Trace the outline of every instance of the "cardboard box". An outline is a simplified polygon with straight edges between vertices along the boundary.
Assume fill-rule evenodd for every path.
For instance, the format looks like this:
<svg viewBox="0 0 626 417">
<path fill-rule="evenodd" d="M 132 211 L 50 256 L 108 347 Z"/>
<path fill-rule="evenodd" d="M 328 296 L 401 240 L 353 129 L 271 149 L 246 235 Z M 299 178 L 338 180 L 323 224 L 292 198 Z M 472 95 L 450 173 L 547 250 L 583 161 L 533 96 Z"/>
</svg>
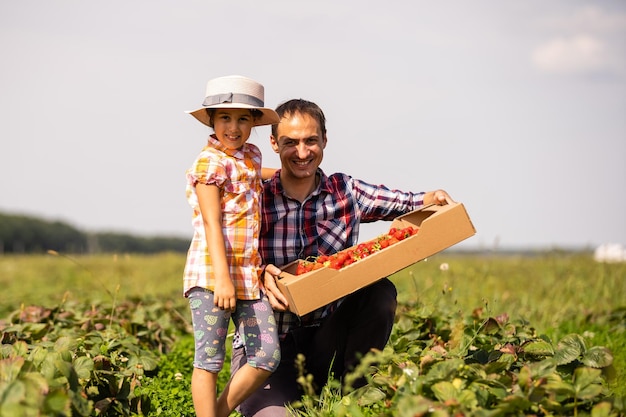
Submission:
<svg viewBox="0 0 626 417">
<path fill-rule="evenodd" d="M 419 226 L 418 233 L 339 270 L 324 267 L 301 275 L 294 275 L 298 261 L 285 266 L 277 283 L 279 288 L 289 301 L 290 311 L 301 316 L 366 286 L 382 278 L 387 277 L 400 270 L 437 253 L 475 234 L 475 229 L 464 207 L 460 202 L 443 206 L 431 205 L 396 218 L 389 227 L 401 228 L 412 226 Z"/>
</svg>

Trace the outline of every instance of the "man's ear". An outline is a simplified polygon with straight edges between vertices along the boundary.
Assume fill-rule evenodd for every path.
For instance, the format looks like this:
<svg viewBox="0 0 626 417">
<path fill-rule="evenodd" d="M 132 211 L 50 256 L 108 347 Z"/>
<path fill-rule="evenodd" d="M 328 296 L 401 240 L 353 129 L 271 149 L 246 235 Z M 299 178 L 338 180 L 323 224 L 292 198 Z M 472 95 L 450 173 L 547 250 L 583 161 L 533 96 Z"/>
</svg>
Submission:
<svg viewBox="0 0 626 417">
<path fill-rule="evenodd" d="M 323 147 L 322 147 L 324 150 L 327 144 L 327 136 L 325 133 L 323 136 Z"/>
<path fill-rule="evenodd" d="M 270 135 L 270 143 L 275 153 L 279 153 L 278 144 L 274 136 L 272 135 Z"/>
</svg>

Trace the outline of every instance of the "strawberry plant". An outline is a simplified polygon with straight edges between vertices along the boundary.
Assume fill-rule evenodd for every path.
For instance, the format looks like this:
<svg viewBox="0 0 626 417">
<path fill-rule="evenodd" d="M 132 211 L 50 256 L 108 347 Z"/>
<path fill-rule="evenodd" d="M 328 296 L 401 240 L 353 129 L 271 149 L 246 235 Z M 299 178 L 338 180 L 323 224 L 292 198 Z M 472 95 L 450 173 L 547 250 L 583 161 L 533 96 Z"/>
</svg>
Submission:
<svg viewBox="0 0 626 417">
<path fill-rule="evenodd" d="M 117 306 L 92 304 L 87 306 L 62 305 L 54 309 L 34 306 L 22 308 L 0 324 L 0 339 L 2 343 L 0 351 L 0 415 L 48 415 L 83 416 L 96 415 L 125 416 L 149 411 L 149 398 L 135 389 L 142 385 L 142 379 L 156 370 L 159 356 L 172 345 L 177 334 L 188 330 L 188 326 L 174 308 L 160 303 L 135 302 L 127 301 Z"/>
<path fill-rule="evenodd" d="M 386 349 L 369 353 L 346 381 L 330 380 L 319 395 L 310 387 L 300 401 L 291 407 L 292 416 L 474 416 L 531 415 L 626 416 L 626 355 L 626 309 L 624 302 L 626 264 L 598 264 L 587 253 L 549 252 L 526 256 L 489 253 L 453 256 L 440 254 L 392 276 L 399 292 L 398 316 Z M 3 289 L 0 318 L 0 416 L 114 416 L 134 415 L 193 416 L 189 385 L 193 348 L 186 301 L 180 294 L 179 274 L 185 263 L 184 255 L 169 254 L 156 257 L 80 257 L 81 268 L 56 257 L 0 256 L 0 284 Z M 351 390 L 351 381 L 363 374 L 369 383 L 361 389 Z M 104 293 L 102 283 L 113 287 L 118 281 L 122 289 Z M 309 385 L 302 357 L 302 386 Z M 57 294 L 66 292 L 61 302 Z"/>
<path fill-rule="evenodd" d="M 625 411 L 621 399 L 613 397 L 607 386 L 607 377 L 612 367 L 613 357 L 608 349 L 598 346 L 588 347 L 583 337 L 576 334 L 567 335 L 556 343 L 536 334 L 535 330 L 523 321 L 510 321 L 506 314 L 496 317 L 483 317 L 480 308 L 471 316 L 464 319 L 452 316 L 436 316 L 417 305 L 405 306 L 401 310 L 389 344 L 383 351 L 368 353 L 354 372 L 344 382 L 343 391 L 336 381 L 329 384 L 335 391 L 325 389 L 319 399 L 303 398 L 302 402 L 292 407 L 292 414 L 303 416 L 346 416 L 350 415 L 371 416 L 440 416 L 583 415 L 619 415 Z M 354 391 L 350 389 L 351 382 L 363 376 L 369 381 L 367 385 Z M 323 402 L 326 406 L 321 409 L 315 405 Z"/>
</svg>

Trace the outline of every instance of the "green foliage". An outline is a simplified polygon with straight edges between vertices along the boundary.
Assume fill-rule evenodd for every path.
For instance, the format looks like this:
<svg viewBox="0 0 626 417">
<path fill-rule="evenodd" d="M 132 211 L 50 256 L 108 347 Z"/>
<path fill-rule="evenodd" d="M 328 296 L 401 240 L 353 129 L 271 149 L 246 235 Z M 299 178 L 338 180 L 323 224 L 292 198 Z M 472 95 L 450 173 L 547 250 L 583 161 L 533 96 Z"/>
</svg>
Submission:
<svg viewBox="0 0 626 417">
<path fill-rule="evenodd" d="M 609 350 L 601 346 L 588 347 L 584 338 L 576 334 L 567 335 L 556 343 L 537 335 L 534 329 L 522 321 L 510 321 L 508 316 L 486 317 L 475 315 L 468 317 L 435 314 L 418 305 L 403 305 L 401 309 L 388 346 L 381 352 L 372 352 L 365 356 L 357 369 L 345 380 L 343 390 L 333 381 L 320 397 L 310 394 L 292 408 L 292 413 L 303 416 L 416 416 L 456 415 L 475 416 L 550 415 L 619 415 L 625 411 L 621 398 L 616 399 L 607 384 L 607 371 L 611 370 L 613 358 Z M 369 384 L 354 391 L 350 389 L 351 381 L 364 376 Z"/>
<path fill-rule="evenodd" d="M 194 342 L 193 335 L 188 334 L 183 336 L 176 342 L 171 351 L 162 357 L 159 363 L 157 374 L 145 379 L 140 390 L 143 395 L 147 395 L 150 400 L 151 408 L 150 415 L 169 417 L 176 417 L 195 416 L 190 388 L 193 369 L 194 349 Z M 226 385 L 230 376 L 230 343 L 226 343 L 226 353 L 224 369 L 218 374 L 218 392 Z"/>
<path fill-rule="evenodd" d="M 305 372 L 299 382 L 308 394 L 291 407 L 293 416 L 427 416 L 572 415 L 613 416 L 625 414 L 626 378 L 626 307 L 622 299 L 626 289 L 626 264 L 599 264 L 583 254 L 552 253 L 528 257 L 460 256 L 442 254 L 393 275 L 399 294 L 398 316 L 389 344 L 382 352 L 369 353 L 345 384 L 331 380 L 318 396 L 312 389 Z M 186 301 L 181 294 L 184 254 L 167 253 L 156 256 L 0 256 L 0 285 L 3 289 L 0 318 L 0 415 L 110 416 L 129 415 L 192 415 L 190 384 L 193 349 Z M 349 383 L 362 374 L 369 385 L 350 391 Z M 228 371 L 220 373 L 220 387 L 224 387 Z"/>
<path fill-rule="evenodd" d="M 182 417 L 195 415 L 190 388 L 193 368 L 194 344 L 192 335 L 188 335 L 182 338 L 175 344 L 170 352 L 163 356 L 159 362 L 159 369 L 156 375 L 146 378 L 142 387 L 138 388 L 138 393 L 149 398 L 151 407 L 150 415 L 168 417 Z"/>
<path fill-rule="evenodd" d="M 0 415 L 28 415 L 89 416 L 126 416 L 150 411 L 149 398 L 135 388 L 142 386 L 142 380 L 156 371 L 159 358 L 173 343 L 175 336 L 190 330 L 174 307 L 158 302 L 134 300 L 115 305 L 62 305 L 53 309 L 31 306 L 15 312 L 0 325 L 2 348 L 0 352 Z"/>
</svg>

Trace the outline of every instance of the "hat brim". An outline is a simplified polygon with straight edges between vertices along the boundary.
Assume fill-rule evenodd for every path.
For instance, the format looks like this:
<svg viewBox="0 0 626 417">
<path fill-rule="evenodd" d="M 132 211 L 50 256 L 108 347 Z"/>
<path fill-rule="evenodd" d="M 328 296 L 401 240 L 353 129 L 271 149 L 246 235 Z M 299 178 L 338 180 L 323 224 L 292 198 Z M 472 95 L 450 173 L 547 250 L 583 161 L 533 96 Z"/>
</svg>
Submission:
<svg viewBox="0 0 626 417">
<path fill-rule="evenodd" d="M 280 119 L 277 113 L 273 109 L 243 104 L 222 103 L 204 107 L 196 110 L 186 111 L 186 113 L 191 115 L 204 124 L 210 127 L 210 120 L 206 109 L 230 108 L 233 109 L 237 108 L 242 109 L 255 109 L 262 112 L 262 116 L 255 120 L 254 126 L 258 126 L 276 124 L 278 123 Z"/>
</svg>

